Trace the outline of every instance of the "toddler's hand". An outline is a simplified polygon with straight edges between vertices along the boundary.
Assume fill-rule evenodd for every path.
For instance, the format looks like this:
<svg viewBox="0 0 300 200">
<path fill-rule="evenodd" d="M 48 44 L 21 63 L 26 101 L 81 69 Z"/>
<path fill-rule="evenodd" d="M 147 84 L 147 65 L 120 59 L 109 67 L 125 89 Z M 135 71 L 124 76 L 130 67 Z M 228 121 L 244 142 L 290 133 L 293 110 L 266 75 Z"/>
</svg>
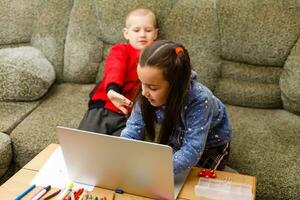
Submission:
<svg viewBox="0 0 300 200">
<path fill-rule="evenodd" d="M 108 97 L 113 104 L 120 110 L 125 114 L 128 114 L 128 109 L 126 108 L 131 107 L 132 107 L 132 102 L 124 96 L 118 93 L 113 90 L 109 90 L 109 92 L 107 94 Z"/>
</svg>

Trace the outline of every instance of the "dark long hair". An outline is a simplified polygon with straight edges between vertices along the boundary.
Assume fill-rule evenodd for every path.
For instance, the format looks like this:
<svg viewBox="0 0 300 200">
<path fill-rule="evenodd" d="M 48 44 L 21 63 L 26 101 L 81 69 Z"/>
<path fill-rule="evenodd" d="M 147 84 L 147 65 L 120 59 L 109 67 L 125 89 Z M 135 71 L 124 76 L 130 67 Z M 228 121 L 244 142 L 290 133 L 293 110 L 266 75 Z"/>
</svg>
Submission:
<svg viewBox="0 0 300 200">
<path fill-rule="evenodd" d="M 169 82 L 169 89 L 165 106 L 164 120 L 163 121 L 158 138 L 158 142 L 162 144 L 168 144 L 169 140 L 176 129 L 176 127 L 180 122 L 180 118 L 184 103 L 187 97 L 190 83 L 191 70 L 190 59 L 187 50 L 180 44 L 171 41 L 163 40 L 159 40 L 154 42 L 151 46 L 145 48 L 141 54 L 139 61 L 140 68 L 147 67 L 154 67 L 162 70 L 164 78 Z M 142 94 L 141 86 L 137 92 L 136 101 L 141 102 L 141 110 L 144 122 L 145 122 L 145 132 L 151 140 L 155 140 L 155 126 L 154 124 L 156 120 L 155 109 L 150 103 Z"/>
</svg>

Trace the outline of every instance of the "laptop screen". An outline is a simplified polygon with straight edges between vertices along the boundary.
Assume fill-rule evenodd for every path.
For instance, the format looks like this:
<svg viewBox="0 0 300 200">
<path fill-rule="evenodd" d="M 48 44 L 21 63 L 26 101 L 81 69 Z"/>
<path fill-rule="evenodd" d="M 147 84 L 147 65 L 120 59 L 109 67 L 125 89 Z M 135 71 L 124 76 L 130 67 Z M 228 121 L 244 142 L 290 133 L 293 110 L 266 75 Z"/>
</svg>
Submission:
<svg viewBox="0 0 300 200">
<path fill-rule="evenodd" d="M 128 193 L 140 196 L 159 199 L 174 199 L 174 181 L 172 157 L 172 148 L 168 146 L 159 144 L 127 139 L 119 137 L 62 127 L 57 127 L 57 133 L 64 157 L 68 173 L 71 179 L 76 182 L 100 187 L 113 190 L 119 188 Z M 178 187 L 175 192 L 179 194 Z M 185 181 L 183 180 L 181 184 Z"/>
</svg>

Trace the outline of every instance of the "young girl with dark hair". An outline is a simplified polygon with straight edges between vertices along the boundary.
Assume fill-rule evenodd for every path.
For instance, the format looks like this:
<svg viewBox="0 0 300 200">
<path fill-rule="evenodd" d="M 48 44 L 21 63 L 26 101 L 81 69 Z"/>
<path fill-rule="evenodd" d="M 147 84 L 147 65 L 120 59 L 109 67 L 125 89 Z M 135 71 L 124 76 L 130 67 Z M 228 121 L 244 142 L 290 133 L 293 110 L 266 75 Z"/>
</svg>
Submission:
<svg viewBox="0 0 300 200">
<path fill-rule="evenodd" d="M 216 97 L 212 93 L 209 89 L 196 81 L 196 73 L 192 71 L 188 52 L 182 45 L 171 41 L 160 40 L 155 42 L 150 46 L 145 48 L 140 57 L 137 70 L 139 78 L 141 82 L 141 86 L 138 90 L 132 113 L 126 124 L 126 128 L 122 131 L 121 136 L 138 140 L 144 140 L 168 145 L 173 148 L 173 165 L 175 174 L 185 170 L 197 164 L 205 168 L 222 170 L 228 160 L 232 129 L 228 118 L 224 104 Z"/>
</svg>

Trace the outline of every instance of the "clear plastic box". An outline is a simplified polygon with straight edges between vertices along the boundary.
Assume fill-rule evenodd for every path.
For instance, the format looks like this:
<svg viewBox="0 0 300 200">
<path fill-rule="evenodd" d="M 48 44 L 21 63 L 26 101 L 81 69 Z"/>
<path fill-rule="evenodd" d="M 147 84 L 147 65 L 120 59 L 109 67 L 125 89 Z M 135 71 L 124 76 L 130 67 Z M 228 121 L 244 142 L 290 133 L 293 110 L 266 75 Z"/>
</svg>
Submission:
<svg viewBox="0 0 300 200">
<path fill-rule="evenodd" d="M 252 187 L 251 185 L 235 183 L 230 181 L 217 179 L 206 178 L 200 177 L 198 183 L 195 187 L 195 192 L 196 196 L 200 197 L 204 197 L 216 200 L 253 200 L 254 196 L 252 192 Z"/>
</svg>

